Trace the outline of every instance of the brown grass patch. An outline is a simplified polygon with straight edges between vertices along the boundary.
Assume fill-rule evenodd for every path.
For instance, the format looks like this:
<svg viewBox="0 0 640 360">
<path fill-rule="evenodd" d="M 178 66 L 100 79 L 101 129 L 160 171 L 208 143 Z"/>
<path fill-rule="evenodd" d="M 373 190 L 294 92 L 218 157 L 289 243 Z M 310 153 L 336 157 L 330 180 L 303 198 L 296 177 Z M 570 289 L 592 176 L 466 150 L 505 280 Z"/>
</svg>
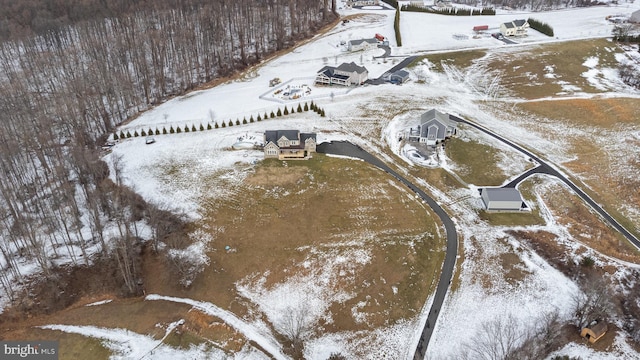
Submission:
<svg viewBox="0 0 640 360">
<path fill-rule="evenodd" d="M 340 254 L 351 249 L 366 249 L 372 259 L 342 281 L 330 285 L 356 295 L 351 300 L 331 305 L 333 324 L 319 324 L 325 332 L 369 329 L 392 324 L 399 320 L 415 316 L 437 284 L 444 255 L 442 251 L 444 240 L 439 237 L 434 214 L 387 174 L 362 162 L 333 158 L 319 154 L 311 160 L 299 162 L 266 161 L 257 166 L 256 170 L 236 192 L 235 196 L 217 200 L 211 207 L 203 229 L 223 229 L 210 245 L 211 265 L 198 276 L 190 288 L 182 289 L 169 279 L 167 263 L 160 257 L 146 253 L 143 263 L 146 292 L 208 301 L 242 316 L 254 305 L 237 295 L 235 285 L 239 280 L 265 277 L 267 288 L 286 281 L 292 277 L 313 271 L 300 265 L 306 259 L 321 265 L 322 254 Z M 193 310 L 187 305 L 161 301 L 144 301 L 140 298 L 115 300 L 110 303 L 93 307 L 77 306 L 51 315 L 11 325 L 12 329 L 3 328 L 3 336 L 26 338 L 34 325 L 55 324 L 90 325 L 111 328 L 122 328 L 159 338 L 165 331 L 155 326 L 185 318 L 185 323 L 165 340 L 169 345 L 183 347 L 208 341 L 227 350 L 240 349 L 246 340 L 242 335 L 214 318 Z M 100 343 L 84 337 L 42 330 L 43 338 L 69 338 L 69 350 Z M 362 315 L 360 320 L 353 319 L 352 312 L 354 308 Z M 107 357 L 109 352 L 103 349 L 97 357 Z M 75 357 L 87 357 L 90 352 L 86 351 Z M 224 251 L 228 244 L 234 251 Z M 192 224 L 192 230 L 202 225 Z M 84 299 L 83 304 L 94 300 Z"/>
<path fill-rule="evenodd" d="M 601 127 L 607 129 L 616 129 L 625 124 L 638 124 L 640 121 L 640 99 L 628 98 L 610 98 L 608 99 L 577 99 L 546 101 L 535 101 L 518 104 L 517 106 L 528 112 L 564 123 L 571 127 L 576 126 L 592 126 Z"/>
<path fill-rule="evenodd" d="M 622 52 L 605 39 L 572 41 L 534 46 L 525 49 L 519 48 L 515 51 L 500 51 L 493 54 L 487 59 L 486 64 L 489 71 L 502 77 L 502 84 L 517 97 L 528 99 L 533 99 L 573 92 L 569 90 L 565 90 L 559 82 L 561 81 L 577 87 L 583 92 L 598 93 L 603 91 L 592 86 L 582 74 L 589 69 L 582 64 L 588 58 L 594 56 L 598 57 L 599 61 L 598 67 L 614 67 L 617 62 L 615 58 L 615 53 Z M 554 77 L 546 77 L 550 63 L 553 68 Z"/>
<path fill-rule="evenodd" d="M 601 218 L 594 214 L 581 200 L 571 193 L 563 186 L 557 184 L 553 184 L 548 187 L 544 193 L 545 201 L 559 223 L 565 226 L 569 231 L 574 239 L 597 251 L 609 256 L 623 260 L 636 263 L 640 262 L 640 253 L 623 236 L 603 222 Z"/>
<path fill-rule="evenodd" d="M 248 185 L 255 186 L 269 187 L 291 185 L 303 179 L 307 172 L 303 167 L 293 167 L 284 172 L 280 167 L 276 166 L 277 167 L 259 167 L 255 173 L 245 179 L 245 181 Z M 277 160 L 265 160 L 268 161 L 279 161 Z"/>
<path fill-rule="evenodd" d="M 344 234 L 354 234 L 345 240 L 358 237 L 358 233 L 364 230 L 378 234 L 375 243 L 364 239 L 363 246 L 374 248 L 372 264 L 365 267 L 356 277 L 356 283 L 368 282 L 365 288 L 351 284 L 338 284 L 363 294 L 350 302 L 335 304 L 333 309 L 344 312 L 330 328 L 355 326 L 348 315 L 352 306 L 364 296 L 376 297 L 378 301 L 372 301 L 370 310 L 385 313 L 385 320 L 372 320 L 371 326 L 407 316 L 409 309 L 419 309 L 426 298 L 431 283 L 432 269 L 441 260 L 430 251 L 441 240 L 409 240 L 424 233 L 425 228 L 435 232 L 433 221 L 422 205 L 388 183 L 390 179 L 386 174 L 361 162 L 348 161 L 318 155 L 308 162 L 288 162 L 285 167 L 281 161 L 264 162 L 232 202 L 241 203 L 242 207 L 227 206 L 224 199 L 211 213 L 212 225 L 225 229 L 211 253 L 213 264 L 194 284 L 188 295 L 233 308 L 237 312 L 243 312 L 235 300 L 234 282 L 253 274 L 269 274 L 266 278 L 266 287 L 283 282 L 289 277 L 303 270 L 296 266 L 310 254 L 303 247 L 323 248 L 342 241 Z M 228 245 L 237 251 L 225 254 L 223 248 Z M 397 286 L 400 296 L 393 295 L 391 286 Z"/>
<path fill-rule="evenodd" d="M 474 140 L 465 140 L 455 137 L 447 140 L 446 152 L 448 157 L 457 165 L 458 169 L 457 173 L 465 182 L 480 185 L 498 185 L 505 181 L 507 178 L 503 171 L 496 166 L 498 159 L 498 150 L 491 146 L 480 143 Z"/>
<path fill-rule="evenodd" d="M 521 267 L 522 262 L 519 256 L 513 253 L 507 253 L 509 252 L 500 254 L 499 259 L 504 273 L 504 277 L 507 282 L 512 285 L 516 285 L 521 282 L 525 280 L 528 275 L 532 274 Z"/>
<path fill-rule="evenodd" d="M 269 288 L 294 276 L 301 276 L 314 269 L 304 269 L 299 265 L 304 259 L 316 261 L 310 250 L 347 251 L 355 246 L 370 249 L 372 260 L 364 266 L 347 282 L 332 285 L 357 294 L 354 298 L 343 303 L 334 303 L 331 308 L 334 323 L 323 325 L 327 331 L 356 330 L 381 326 L 412 315 L 421 308 L 437 282 L 443 257 L 441 250 L 443 240 L 436 236 L 435 216 L 388 175 L 362 162 L 332 158 L 319 154 L 310 160 L 297 162 L 263 161 L 233 197 L 217 200 L 210 209 L 207 222 L 209 228 L 224 228 L 212 244 L 210 255 L 212 263 L 194 282 L 190 289 L 183 289 L 158 281 L 146 284 L 148 292 L 156 292 L 208 301 L 241 315 L 245 314 L 249 305 L 235 293 L 235 283 L 250 276 L 265 277 L 265 287 Z M 367 324 L 356 322 L 350 313 L 355 305 L 367 318 Z M 162 262 L 146 262 L 152 272 L 161 272 Z M 357 245 L 341 244 L 345 242 L 356 241 Z M 229 246 L 235 251 L 225 252 L 225 246 Z"/>
<path fill-rule="evenodd" d="M 608 212 L 635 235 L 640 237 L 638 216 L 627 212 L 627 208 L 640 209 L 640 178 L 637 174 L 640 167 L 640 161 L 635 154 L 640 142 L 633 134 L 640 129 L 640 100 L 628 98 L 609 99 L 542 101 L 518 104 L 517 108 L 524 110 L 530 117 L 548 119 L 526 125 L 529 129 L 568 144 L 569 151 L 568 156 L 576 156 L 576 159 L 562 164 L 572 172 L 581 176 L 577 183 L 583 182 L 588 186 L 582 186 L 591 196 L 604 205 Z M 558 131 L 564 126 L 559 124 L 565 124 L 572 131 L 568 132 Z"/>
<path fill-rule="evenodd" d="M 530 245 L 536 253 L 549 262 L 552 266 L 565 274 L 565 275 L 570 276 L 574 273 L 575 266 L 572 259 L 567 256 L 568 248 L 565 246 L 558 243 L 556 234 L 545 231 L 512 230 L 507 232 L 520 241 L 522 241 Z"/>
<path fill-rule="evenodd" d="M 418 58 L 411 64 L 419 64 L 421 60 L 426 59 L 434 65 L 434 70 L 439 71 L 443 71 L 442 64 L 453 65 L 459 68 L 466 68 L 472 65 L 477 60 L 485 56 L 487 51 L 479 50 L 472 50 L 470 51 L 459 51 L 430 54 Z"/>
</svg>

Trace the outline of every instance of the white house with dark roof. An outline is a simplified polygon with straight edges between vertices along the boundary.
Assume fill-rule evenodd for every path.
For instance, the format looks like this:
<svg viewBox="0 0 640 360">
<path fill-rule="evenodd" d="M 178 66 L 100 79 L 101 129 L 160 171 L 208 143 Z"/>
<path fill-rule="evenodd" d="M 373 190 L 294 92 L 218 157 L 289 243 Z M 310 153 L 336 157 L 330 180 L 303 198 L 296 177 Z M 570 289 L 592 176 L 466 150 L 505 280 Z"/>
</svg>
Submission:
<svg viewBox="0 0 640 360">
<path fill-rule="evenodd" d="M 376 38 L 373 38 L 369 39 L 364 39 L 350 40 L 347 45 L 348 52 L 349 51 L 355 51 L 366 50 L 374 48 L 377 48 L 379 42 Z"/>
<path fill-rule="evenodd" d="M 353 85 L 359 85 L 368 79 L 368 71 L 365 67 L 356 65 L 353 61 L 352 63 L 344 63 L 338 66 L 339 67 L 326 66 L 319 70 L 316 76 L 315 84 L 336 85 L 348 86 Z"/>
<path fill-rule="evenodd" d="M 281 160 L 304 159 L 311 157 L 311 154 L 316 152 L 316 133 L 301 133 L 297 130 L 269 130 L 264 132 L 264 154 L 265 158 L 277 158 Z"/>
<path fill-rule="evenodd" d="M 500 26 L 500 32 L 505 36 L 523 36 L 527 35 L 527 29 L 529 28 L 529 24 L 526 20 L 522 19 L 518 19 L 510 22 L 502 23 Z"/>
<path fill-rule="evenodd" d="M 354 7 L 373 6 L 379 6 L 381 1 L 377 0 L 349 0 L 345 3 L 350 7 Z"/>
<path fill-rule="evenodd" d="M 523 201 L 520 192 L 514 188 L 483 188 L 482 190 L 481 197 L 486 209 L 490 211 L 519 211 L 523 206 Z"/>
<path fill-rule="evenodd" d="M 457 128 L 457 123 L 449 119 L 449 115 L 438 111 L 436 109 L 432 109 L 421 115 L 420 124 L 416 129 L 411 128 L 409 136 L 409 141 L 419 142 L 427 145 L 434 146 L 439 142 L 456 134 Z"/>
</svg>

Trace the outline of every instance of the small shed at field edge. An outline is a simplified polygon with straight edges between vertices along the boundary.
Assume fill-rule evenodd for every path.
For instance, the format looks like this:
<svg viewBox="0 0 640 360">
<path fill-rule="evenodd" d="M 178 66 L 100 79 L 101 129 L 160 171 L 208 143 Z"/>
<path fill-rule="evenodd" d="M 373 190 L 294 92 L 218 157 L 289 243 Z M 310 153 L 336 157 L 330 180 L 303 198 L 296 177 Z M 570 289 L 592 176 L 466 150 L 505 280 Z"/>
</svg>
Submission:
<svg viewBox="0 0 640 360">
<path fill-rule="evenodd" d="M 594 325 L 586 327 L 581 330 L 581 336 L 587 339 L 589 343 L 594 343 L 604 336 L 608 329 L 606 322 L 602 321 Z"/>
<path fill-rule="evenodd" d="M 523 206 L 523 201 L 521 195 L 517 189 L 513 188 L 484 188 L 482 190 L 481 197 L 486 209 L 490 211 L 519 211 Z"/>
</svg>

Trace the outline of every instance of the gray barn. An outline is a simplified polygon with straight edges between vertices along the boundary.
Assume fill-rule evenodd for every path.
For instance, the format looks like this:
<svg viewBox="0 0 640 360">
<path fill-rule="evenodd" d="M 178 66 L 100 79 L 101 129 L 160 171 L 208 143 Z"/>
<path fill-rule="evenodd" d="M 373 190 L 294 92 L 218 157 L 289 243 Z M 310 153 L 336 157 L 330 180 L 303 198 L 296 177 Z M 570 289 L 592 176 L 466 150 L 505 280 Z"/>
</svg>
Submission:
<svg viewBox="0 0 640 360">
<path fill-rule="evenodd" d="M 503 211 L 508 210 L 521 210 L 523 202 L 522 198 L 518 190 L 514 188 L 484 188 L 482 191 L 481 197 L 487 210 Z"/>
</svg>

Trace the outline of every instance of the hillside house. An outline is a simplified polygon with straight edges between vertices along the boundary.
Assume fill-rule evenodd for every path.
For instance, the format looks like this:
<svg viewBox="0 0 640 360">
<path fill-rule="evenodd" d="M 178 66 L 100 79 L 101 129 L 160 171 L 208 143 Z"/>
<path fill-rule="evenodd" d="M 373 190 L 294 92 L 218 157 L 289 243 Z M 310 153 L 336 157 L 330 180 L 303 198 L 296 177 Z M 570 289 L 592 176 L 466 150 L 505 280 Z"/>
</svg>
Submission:
<svg viewBox="0 0 640 360">
<path fill-rule="evenodd" d="M 632 13 L 629 19 L 629 22 L 634 23 L 639 23 L 640 25 L 640 10 L 637 10 Z"/>
<path fill-rule="evenodd" d="M 452 8 L 453 6 L 452 1 L 450 0 L 434 0 L 434 3 L 435 7 L 440 8 Z"/>
<path fill-rule="evenodd" d="M 500 33 L 505 36 L 527 36 L 527 30 L 529 27 L 527 20 L 519 19 L 520 20 L 515 20 L 511 22 L 507 22 L 500 25 Z"/>
<path fill-rule="evenodd" d="M 344 63 L 337 67 L 326 66 L 319 70 L 316 76 L 315 82 L 316 84 L 335 85 L 347 86 L 356 85 L 360 85 L 366 81 L 368 77 L 368 70 L 364 67 L 356 65 L 353 61 L 350 63 Z"/>
<path fill-rule="evenodd" d="M 352 7 L 375 6 L 379 6 L 381 1 L 377 0 L 348 0 L 347 2 L 347 6 Z"/>
<path fill-rule="evenodd" d="M 366 50 L 374 48 L 377 48 L 378 44 L 380 43 L 378 39 L 374 38 L 370 38 L 372 39 L 366 39 L 350 40 L 347 45 L 348 52 L 349 51 L 355 51 Z"/>
<path fill-rule="evenodd" d="M 594 343 L 603 337 L 606 333 L 608 329 L 606 322 L 602 321 L 594 325 L 585 327 L 581 331 L 581 337 L 586 338 L 589 343 Z"/>
<path fill-rule="evenodd" d="M 264 154 L 265 158 L 277 158 L 281 160 L 306 159 L 310 158 L 312 153 L 316 152 L 316 133 L 301 133 L 297 130 L 282 130 L 268 131 L 264 132 Z"/>
<path fill-rule="evenodd" d="M 481 197 L 487 211 L 519 211 L 523 206 L 523 201 L 521 195 L 517 189 L 513 188 L 484 188 L 482 190 Z"/>
<path fill-rule="evenodd" d="M 434 109 L 432 109 L 421 115 L 420 124 L 415 130 L 411 128 L 409 136 L 409 141 L 419 142 L 430 146 L 434 146 L 439 142 L 444 140 L 449 137 L 456 134 L 457 128 L 455 121 L 450 120 L 448 114 L 442 113 Z"/>
</svg>

